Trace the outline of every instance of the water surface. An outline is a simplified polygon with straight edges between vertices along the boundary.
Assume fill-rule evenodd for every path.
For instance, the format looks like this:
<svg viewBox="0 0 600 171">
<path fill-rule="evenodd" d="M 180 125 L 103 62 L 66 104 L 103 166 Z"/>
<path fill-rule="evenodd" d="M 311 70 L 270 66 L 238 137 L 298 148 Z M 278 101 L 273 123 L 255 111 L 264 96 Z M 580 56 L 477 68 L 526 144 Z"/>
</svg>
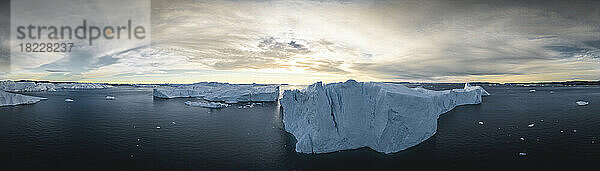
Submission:
<svg viewBox="0 0 600 171">
<path fill-rule="evenodd" d="M 600 87 L 535 87 L 536 93 L 529 93 L 530 87 L 485 87 L 493 96 L 484 97 L 482 104 L 461 106 L 441 116 L 438 122 L 438 132 L 432 137 L 419 145 L 397 153 L 384 154 L 365 148 L 318 155 L 300 154 L 294 151 L 295 138 L 283 130 L 281 109 L 278 103 L 265 103 L 250 109 L 239 109 L 241 104 L 222 109 L 211 109 L 185 106 L 184 102 L 191 99 L 157 99 L 152 97 L 152 90 L 145 88 L 118 87 L 104 90 L 80 90 L 26 93 L 50 99 L 35 104 L 0 108 L 0 163 L 7 169 L 134 169 L 138 170 L 183 169 L 195 170 L 206 169 L 248 169 L 263 170 L 389 168 L 524 168 L 591 167 L 600 159 Z M 437 89 L 457 88 L 461 85 L 450 86 L 432 85 L 424 88 Z M 589 106 L 576 106 L 576 100 L 590 101 Z M 116 96 L 116 100 L 104 100 L 106 95 Z M 75 102 L 65 103 L 64 98 L 74 98 Z M 518 152 L 526 152 L 527 156 L 519 157 Z M 526 127 L 530 123 L 536 124 L 533 128 Z M 484 121 L 485 125 L 477 125 L 478 121 Z"/>
</svg>

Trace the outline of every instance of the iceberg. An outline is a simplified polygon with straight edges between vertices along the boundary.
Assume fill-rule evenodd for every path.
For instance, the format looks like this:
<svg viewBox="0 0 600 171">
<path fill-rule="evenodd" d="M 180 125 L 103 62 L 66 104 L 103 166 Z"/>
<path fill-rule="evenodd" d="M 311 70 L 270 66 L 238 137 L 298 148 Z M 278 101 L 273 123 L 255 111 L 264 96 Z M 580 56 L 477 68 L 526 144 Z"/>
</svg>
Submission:
<svg viewBox="0 0 600 171">
<path fill-rule="evenodd" d="M 65 99 L 65 102 L 74 102 L 74 100 L 69 98 Z"/>
<path fill-rule="evenodd" d="M 386 153 L 394 153 L 416 145 L 424 141 L 436 133 L 438 116 L 460 105 L 482 103 L 482 97 L 490 94 L 482 88 L 466 84 L 463 89 L 436 91 L 419 88 L 409 88 L 401 84 L 374 82 L 359 82 L 351 80 L 341 83 L 333 83 L 324 85 L 320 82 L 313 84 L 302 90 L 285 90 L 280 101 L 283 111 L 283 121 L 285 130 L 293 135 L 297 141 L 295 151 L 302 153 L 326 153 L 349 149 L 355 149 L 363 147 L 368 147 L 376 151 Z"/>
<path fill-rule="evenodd" d="M 589 102 L 584 101 L 580 100 L 575 102 L 577 103 L 576 104 L 580 106 L 585 106 L 589 104 Z"/>
<path fill-rule="evenodd" d="M 55 91 L 56 87 L 54 84 L 50 83 L 45 83 L 25 82 L 4 81 L 0 81 L 0 90 L 2 90 L 10 92 L 27 92 L 48 91 Z"/>
<path fill-rule="evenodd" d="M 114 86 L 104 84 L 92 83 L 59 83 L 54 85 L 58 88 L 65 89 L 104 89 L 113 87 Z"/>
<path fill-rule="evenodd" d="M 160 98 L 170 98 L 193 97 L 209 101 L 228 102 L 232 103 L 245 102 L 249 102 L 253 101 L 258 102 L 262 102 L 277 101 L 279 94 L 279 86 L 275 85 L 259 85 L 261 84 L 244 85 L 223 83 L 204 82 L 187 85 L 181 85 L 173 87 L 153 88 L 153 96 Z"/>
<path fill-rule="evenodd" d="M 30 96 L 19 94 L 0 91 L 0 107 L 3 106 L 11 106 L 25 104 L 33 104 L 38 102 L 42 100 L 46 100 L 47 98 L 38 97 Z"/>
<path fill-rule="evenodd" d="M 198 102 L 186 101 L 185 104 L 189 106 L 197 107 L 212 108 L 223 108 L 228 106 L 227 104 L 215 102 Z"/>
<path fill-rule="evenodd" d="M 109 88 L 113 86 L 103 84 L 91 83 L 47 83 L 25 82 L 4 81 L 0 81 L 0 90 L 11 92 L 27 92 L 50 91 L 55 91 L 58 89 L 100 89 Z"/>
</svg>

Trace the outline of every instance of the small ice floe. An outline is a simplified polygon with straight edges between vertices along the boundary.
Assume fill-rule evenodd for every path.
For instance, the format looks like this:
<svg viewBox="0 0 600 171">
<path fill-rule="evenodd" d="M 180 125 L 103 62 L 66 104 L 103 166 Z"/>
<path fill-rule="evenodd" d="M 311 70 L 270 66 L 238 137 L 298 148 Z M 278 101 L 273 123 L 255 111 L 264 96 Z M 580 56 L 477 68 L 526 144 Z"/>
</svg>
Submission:
<svg viewBox="0 0 600 171">
<path fill-rule="evenodd" d="M 156 126 L 156 129 L 161 129 L 161 127 L 160 126 Z"/>
<path fill-rule="evenodd" d="M 550 94 L 554 94 L 554 91 L 550 91 Z"/>
<path fill-rule="evenodd" d="M 524 137 L 520 137 L 521 142 L 522 141 L 525 141 L 525 138 Z"/>
<path fill-rule="evenodd" d="M 139 137 L 137 140 L 138 141 L 140 141 Z"/>
<path fill-rule="evenodd" d="M 593 144 L 596 142 L 593 140 L 590 142 Z"/>
<path fill-rule="evenodd" d="M 530 128 L 534 127 L 534 123 L 530 123 L 529 125 L 528 123 L 528 128 Z"/>
<path fill-rule="evenodd" d="M 531 93 L 535 93 L 537 91 L 534 89 L 530 89 L 529 92 Z"/>
<path fill-rule="evenodd" d="M 136 143 L 136 147 L 139 147 L 141 145 L 137 144 Z"/>
<path fill-rule="evenodd" d="M 198 102 L 186 101 L 185 104 L 189 106 L 197 107 L 212 108 L 223 108 L 228 106 L 228 104 L 216 102 Z"/>
<path fill-rule="evenodd" d="M 65 102 L 74 102 L 74 100 L 69 98 L 65 99 Z"/>
<path fill-rule="evenodd" d="M 174 121 L 172 121 L 172 124 L 176 124 L 176 122 Z"/>
<path fill-rule="evenodd" d="M 239 106 L 238 109 L 242 109 L 243 107 L 244 106 Z"/>
<path fill-rule="evenodd" d="M 249 108 L 253 108 L 255 105 L 255 103 L 251 103 L 247 104 L 243 106 L 241 106 L 241 108 L 248 109 Z"/>
<path fill-rule="evenodd" d="M 589 102 L 580 100 L 575 102 L 577 103 L 576 104 L 580 106 L 585 106 L 589 104 Z"/>
<path fill-rule="evenodd" d="M 485 123 L 483 121 L 479 121 L 478 123 L 479 125 L 483 125 Z"/>
<path fill-rule="evenodd" d="M 521 152 L 517 154 L 520 156 L 526 156 L 528 154 L 524 152 Z"/>
<path fill-rule="evenodd" d="M 135 156 L 132 154 L 129 156 L 132 158 Z"/>
<path fill-rule="evenodd" d="M 108 100 L 113 100 L 116 98 L 113 96 L 106 96 L 105 99 Z"/>
<path fill-rule="evenodd" d="M 233 104 L 238 103 L 238 101 L 232 100 L 225 100 L 227 101 L 223 101 L 227 104 Z"/>
<path fill-rule="evenodd" d="M 564 131 L 562 130 L 560 130 L 560 133 L 564 133 Z"/>
<path fill-rule="evenodd" d="M 578 131 L 575 129 L 572 131 L 575 133 Z"/>
<path fill-rule="evenodd" d="M 540 122 L 544 122 L 543 118 L 542 120 L 541 118 Z"/>
</svg>

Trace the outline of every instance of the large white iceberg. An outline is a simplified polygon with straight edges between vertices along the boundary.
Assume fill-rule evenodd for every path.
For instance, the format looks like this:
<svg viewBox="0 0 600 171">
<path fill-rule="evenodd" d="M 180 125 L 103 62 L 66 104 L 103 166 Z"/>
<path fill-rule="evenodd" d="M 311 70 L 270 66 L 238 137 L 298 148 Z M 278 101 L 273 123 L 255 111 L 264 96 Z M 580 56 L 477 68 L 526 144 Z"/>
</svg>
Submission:
<svg viewBox="0 0 600 171">
<path fill-rule="evenodd" d="M 30 96 L 19 94 L 0 91 L 0 106 L 9 106 L 25 104 L 33 104 L 38 102 L 42 100 L 46 100 L 46 98 Z"/>
<path fill-rule="evenodd" d="M 390 153 L 397 152 L 416 145 L 422 142 L 435 134 L 437 127 L 437 120 L 440 115 L 449 111 L 458 105 L 473 104 L 478 104 L 482 102 L 482 96 L 489 95 L 482 87 L 466 84 L 465 88 L 441 91 L 436 91 L 419 88 L 409 88 L 401 84 L 373 82 L 357 82 L 353 80 L 349 80 L 343 83 L 333 83 L 324 85 L 320 82 L 313 84 L 302 90 L 286 90 L 280 102 L 283 109 L 283 122 L 286 130 L 297 138 L 296 151 L 303 153 L 322 153 L 333 152 L 341 150 L 368 147 L 379 152 Z"/>
<path fill-rule="evenodd" d="M 201 98 L 208 101 L 233 102 L 265 101 L 277 101 L 279 94 L 279 86 L 275 85 L 264 85 L 256 84 L 246 85 L 222 83 L 206 82 L 202 82 L 189 85 L 181 85 L 173 87 L 153 88 L 153 96 L 160 98 L 168 98 L 191 97 Z"/>
</svg>

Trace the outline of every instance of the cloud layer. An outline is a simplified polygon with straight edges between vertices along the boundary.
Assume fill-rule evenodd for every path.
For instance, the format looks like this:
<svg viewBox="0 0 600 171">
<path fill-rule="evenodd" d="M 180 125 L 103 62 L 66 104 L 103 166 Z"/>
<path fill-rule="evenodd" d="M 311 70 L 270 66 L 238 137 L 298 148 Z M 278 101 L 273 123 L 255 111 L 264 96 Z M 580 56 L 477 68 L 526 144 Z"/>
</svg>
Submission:
<svg viewBox="0 0 600 171">
<path fill-rule="evenodd" d="M 149 79 L 165 82 L 224 81 L 235 82 L 274 82 L 303 84 L 321 80 L 330 81 L 340 81 L 351 78 L 367 81 L 434 81 L 439 82 L 462 81 L 506 81 L 596 80 L 600 78 L 600 3 L 588 1 L 567 2 L 559 1 L 413 1 L 409 2 L 387 1 L 181 1 L 152 1 L 153 46 L 136 48 L 126 52 L 89 59 L 68 56 L 61 60 L 21 72 L 27 74 L 44 73 L 39 78 L 57 78 L 94 81 L 135 81 L 144 82 Z M 44 72 L 53 70 L 70 71 L 69 73 L 59 72 Z"/>
</svg>

